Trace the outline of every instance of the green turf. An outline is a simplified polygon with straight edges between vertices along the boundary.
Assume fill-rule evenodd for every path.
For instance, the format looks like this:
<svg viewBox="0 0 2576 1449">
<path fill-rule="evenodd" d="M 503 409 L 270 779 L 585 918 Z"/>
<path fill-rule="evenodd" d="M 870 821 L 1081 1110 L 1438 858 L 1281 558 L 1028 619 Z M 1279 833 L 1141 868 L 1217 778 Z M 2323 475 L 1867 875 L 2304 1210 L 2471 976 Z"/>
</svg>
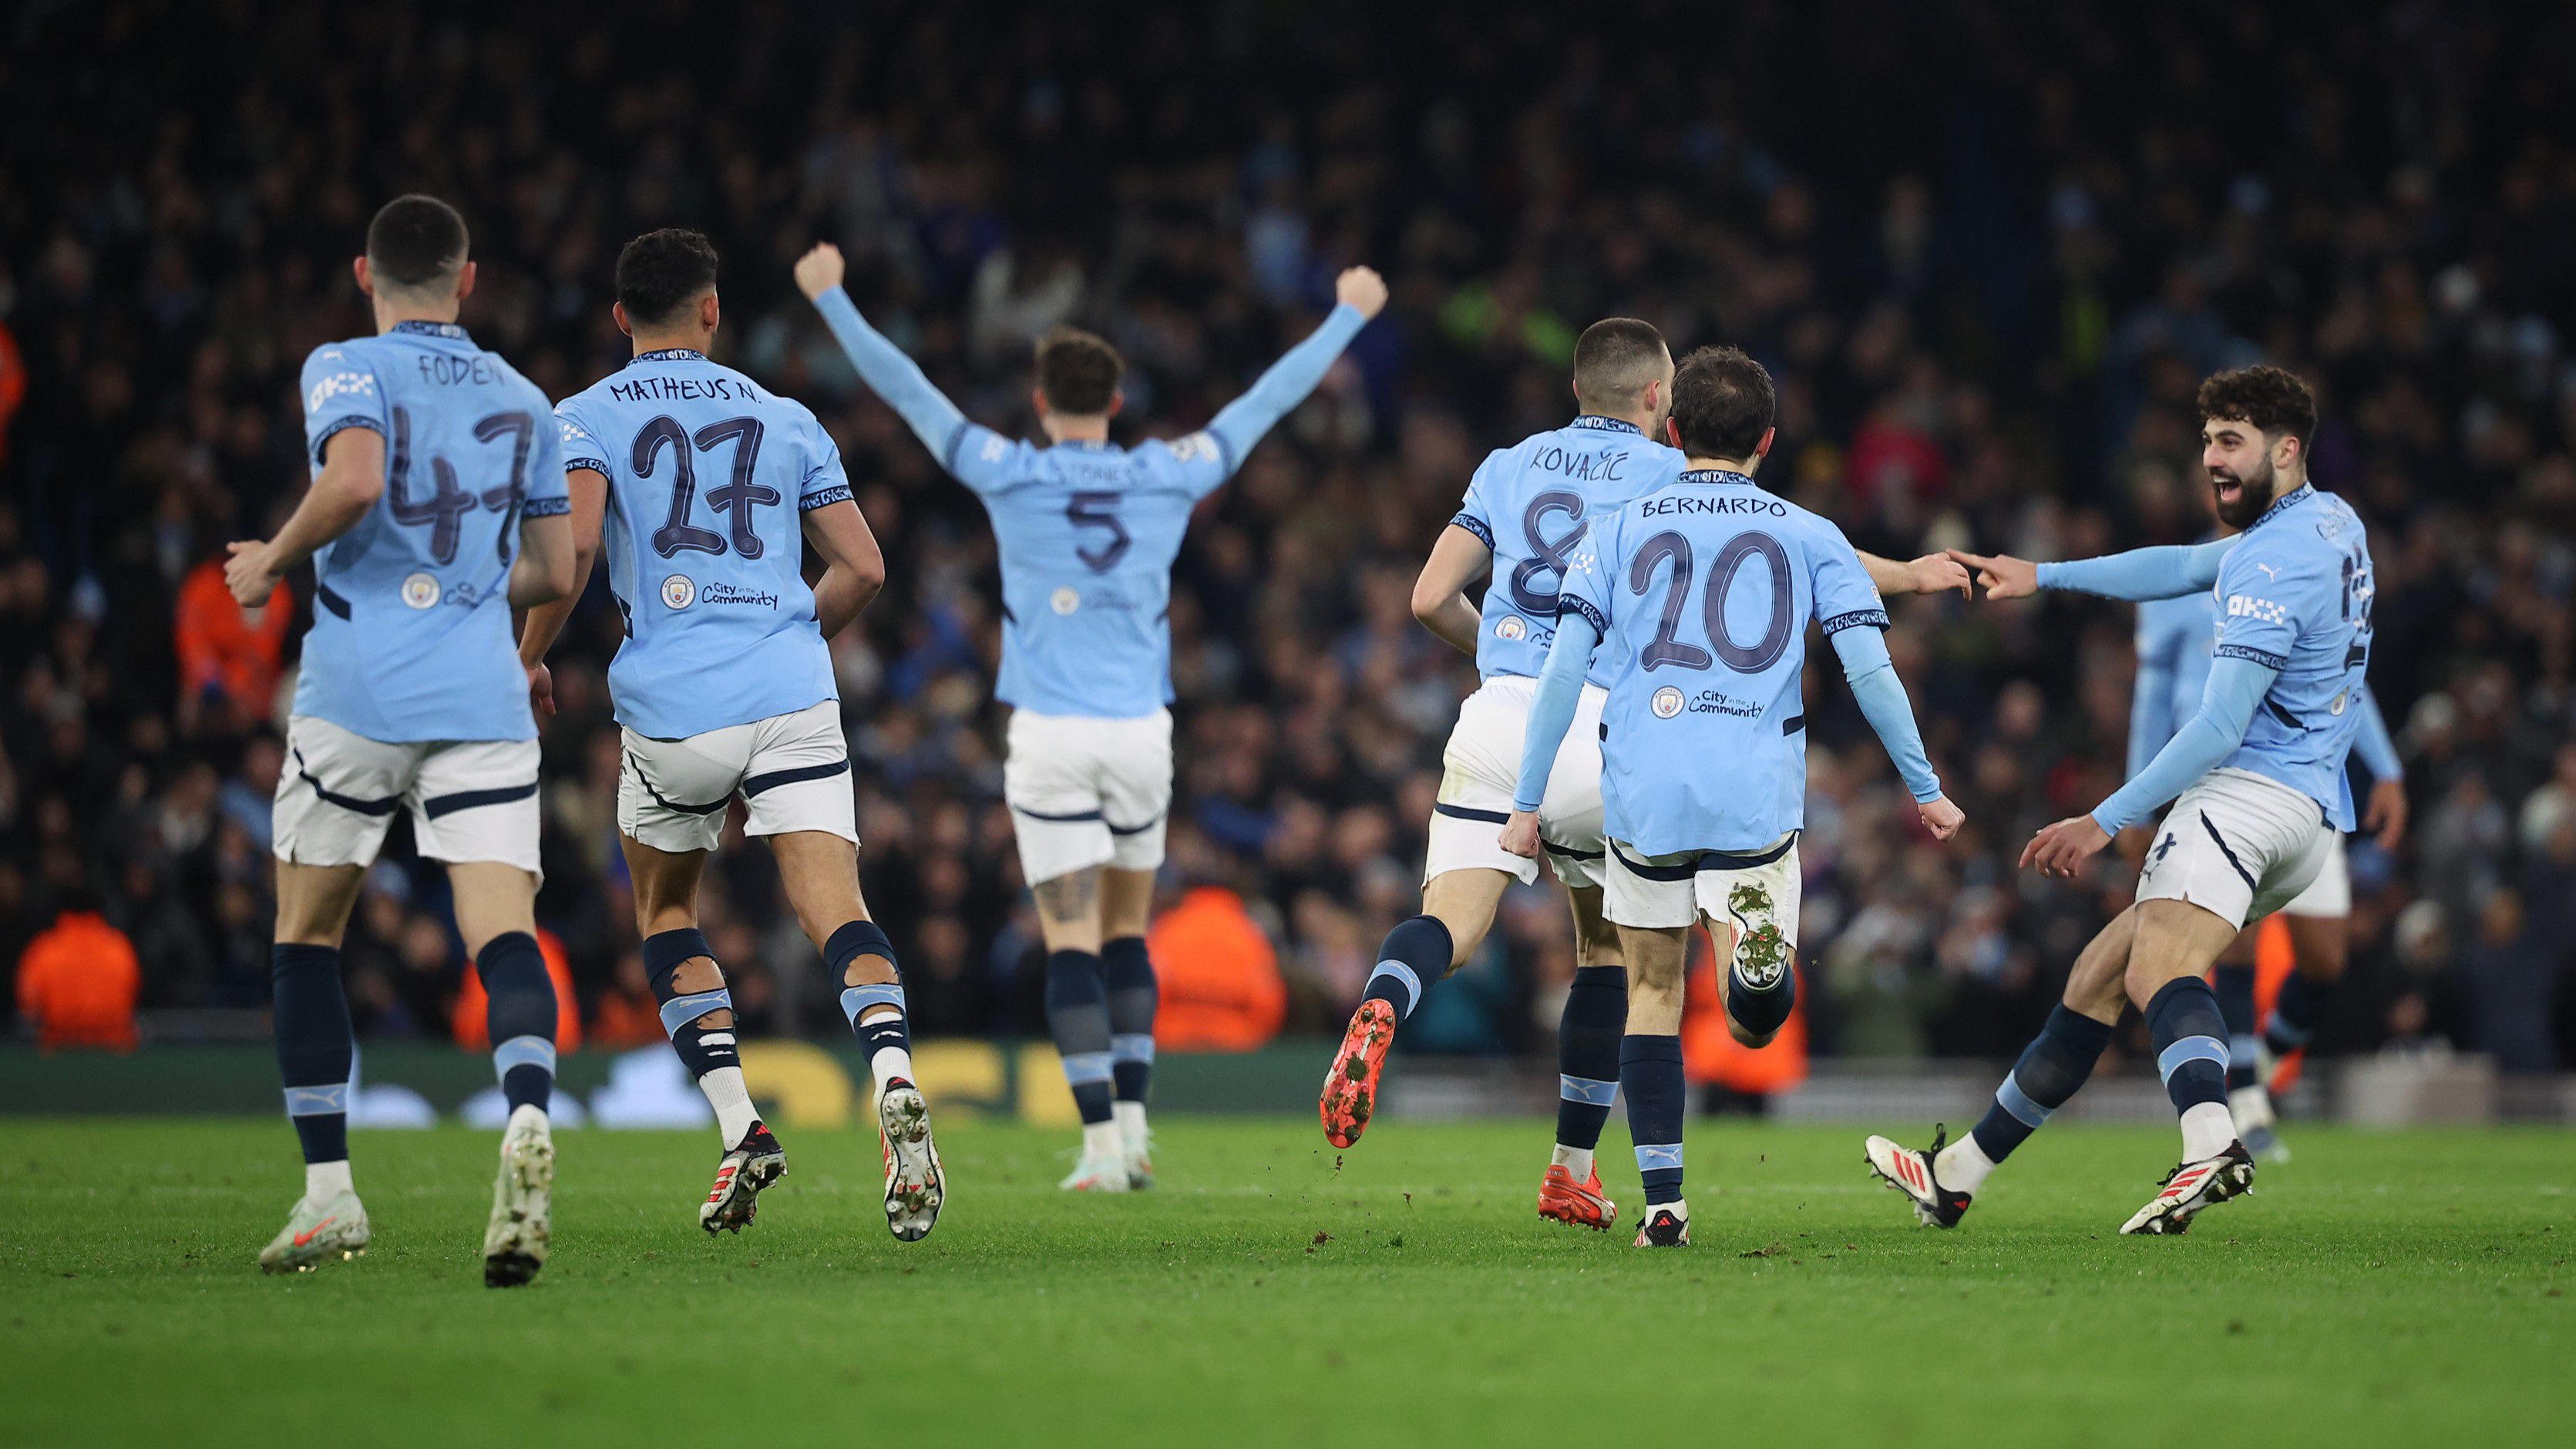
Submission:
<svg viewBox="0 0 2576 1449">
<path fill-rule="evenodd" d="M 1 1442 L 367 1444 L 1273 1444 L 1590 1443 L 1662 1432 L 1696 1443 L 2560 1443 L 2573 1408 L 2576 1139 L 2550 1132 L 2294 1133 L 2298 1158 L 2178 1241 L 2115 1236 L 2173 1154 L 2170 1130 L 2058 1128 L 2002 1173 L 1960 1231 L 1920 1230 L 1897 1198 L 1864 1178 L 1856 1131 L 1695 1125 L 1691 1145 L 1695 1248 L 1663 1254 L 1540 1221 L 1531 1212 L 1546 1123 L 1384 1124 L 1338 1169 L 1310 1120 L 1193 1119 L 1160 1124 L 1163 1185 L 1148 1196 L 1074 1199 L 1055 1190 L 1070 1134 L 960 1121 L 942 1136 L 954 1201 L 932 1239 L 906 1248 L 882 1230 L 872 1138 L 790 1131 L 793 1171 L 746 1235 L 711 1242 L 693 1224 L 714 1151 L 702 1134 L 566 1132 L 561 1146 L 555 1258 L 533 1289 L 487 1292 L 476 1259 L 492 1161 L 490 1138 L 461 1130 L 357 1135 L 357 1177 L 379 1234 L 368 1257 L 296 1279 L 262 1279 L 252 1261 L 299 1186 L 281 1123 L 128 1121 L 0 1124 Z M 1604 1155 L 1614 1196 L 1636 1193 L 1617 1128 Z"/>
</svg>

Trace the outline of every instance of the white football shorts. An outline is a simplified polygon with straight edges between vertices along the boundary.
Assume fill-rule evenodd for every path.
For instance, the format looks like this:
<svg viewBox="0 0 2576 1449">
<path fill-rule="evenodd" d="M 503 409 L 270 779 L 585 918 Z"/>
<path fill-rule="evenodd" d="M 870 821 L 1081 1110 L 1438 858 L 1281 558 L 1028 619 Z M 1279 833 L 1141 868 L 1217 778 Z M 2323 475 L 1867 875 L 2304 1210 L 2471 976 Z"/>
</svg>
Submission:
<svg viewBox="0 0 2576 1449">
<path fill-rule="evenodd" d="M 498 862 L 540 874 L 539 746 L 537 741 L 377 742 L 321 718 L 290 717 L 287 760 L 274 795 L 273 852 L 279 861 L 312 866 L 368 865 L 377 858 L 397 808 L 409 808 L 420 855 L 443 862 Z"/>
<path fill-rule="evenodd" d="M 2272 914 L 2311 888 L 2342 841 L 2317 802 L 2297 791 L 2244 769 L 2216 769 L 2183 792 L 2160 823 L 2148 852 L 2136 894 L 2138 900 L 2175 899 L 2202 906 L 2239 927 Z"/>
<path fill-rule="evenodd" d="M 748 810 L 747 835 L 765 836 L 815 830 L 857 843 L 855 800 L 838 700 L 825 700 L 795 712 L 673 740 L 655 739 L 625 728 L 618 806 L 620 832 L 646 846 L 675 854 L 711 849 L 718 843 L 731 801 L 739 794 Z"/>
<path fill-rule="evenodd" d="M 1132 719 L 1047 715 L 1018 708 L 1008 723 L 1003 791 L 1011 814 L 1024 876 L 1033 885 L 1097 865 L 1128 871 L 1153 871 L 1164 861 L 1167 818 L 1173 791 L 1172 718 L 1166 708 Z"/>
<path fill-rule="evenodd" d="M 1537 680 L 1498 674 L 1463 701 L 1444 753 L 1444 776 L 1429 827 L 1424 882 L 1454 870 L 1482 868 L 1506 872 L 1525 885 L 1537 879 L 1537 862 L 1503 851 L 1497 839 L 1512 807 Z M 1539 812 L 1543 850 L 1558 877 L 1569 886 L 1599 887 L 1605 884 L 1600 734 L 1606 691 L 1587 682 L 1553 766 Z"/>
<path fill-rule="evenodd" d="M 2340 919 L 2351 915 L 2352 889 L 2345 837 L 2335 833 L 2324 864 L 2314 881 L 2296 897 L 2280 908 L 2283 915 L 2306 918 Z"/>
</svg>

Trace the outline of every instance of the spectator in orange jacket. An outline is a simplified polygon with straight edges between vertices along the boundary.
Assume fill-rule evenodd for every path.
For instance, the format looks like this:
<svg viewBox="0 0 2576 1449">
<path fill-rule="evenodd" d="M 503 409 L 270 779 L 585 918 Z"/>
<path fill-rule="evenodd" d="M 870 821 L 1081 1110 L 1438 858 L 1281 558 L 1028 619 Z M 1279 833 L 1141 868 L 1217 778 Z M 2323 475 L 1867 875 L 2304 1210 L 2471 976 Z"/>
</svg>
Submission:
<svg viewBox="0 0 2576 1449">
<path fill-rule="evenodd" d="M 20 1015 L 39 1024 L 39 1042 L 46 1051 L 67 1047 L 130 1051 L 137 1045 L 135 1010 L 140 988 L 139 962 L 130 940 L 82 901 L 64 910 L 50 927 L 31 941 L 19 961 L 16 998 Z"/>
<path fill-rule="evenodd" d="M 1202 886 L 1187 890 L 1178 903 L 1154 921 L 1147 939 L 1160 984 L 1155 1036 L 1159 1049 L 1178 1051 L 1249 1051 L 1275 1037 L 1286 1014 L 1287 992 L 1271 941 L 1250 917 L 1237 893 L 1220 886 Z"/>
<path fill-rule="evenodd" d="M 542 958 L 554 988 L 557 1004 L 555 1043 L 558 1052 L 570 1052 L 581 1045 L 581 1025 L 567 955 L 558 936 L 541 927 L 536 934 Z M 460 1047 L 473 1052 L 487 1052 L 491 1046 L 486 1018 L 487 994 L 478 971 L 470 968 L 464 973 L 463 986 L 451 1017 L 453 1036 Z"/>
<path fill-rule="evenodd" d="M 173 644 L 178 661 L 182 710 L 201 708 L 209 694 L 221 696 L 243 720 L 267 715 L 282 667 L 282 656 L 294 613 L 292 593 L 282 581 L 274 587 L 264 605 L 245 611 L 228 592 L 221 560 L 209 558 L 189 573 L 179 589 L 174 613 Z"/>
</svg>

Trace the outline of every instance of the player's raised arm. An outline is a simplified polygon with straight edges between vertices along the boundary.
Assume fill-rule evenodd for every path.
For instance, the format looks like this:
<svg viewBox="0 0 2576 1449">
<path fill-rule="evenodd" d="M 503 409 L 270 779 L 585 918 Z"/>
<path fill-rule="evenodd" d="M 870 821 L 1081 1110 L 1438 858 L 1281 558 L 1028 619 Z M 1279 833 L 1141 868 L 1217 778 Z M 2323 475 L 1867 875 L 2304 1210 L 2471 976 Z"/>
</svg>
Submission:
<svg viewBox="0 0 2576 1449">
<path fill-rule="evenodd" d="M 1359 330 L 1383 308 L 1389 293 L 1379 274 L 1364 266 L 1345 269 L 1336 281 L 1336 306 L 1317 329 L 1278 360 L 1247 391 L 1219 411 L 1205 431 L 1219 446 L 1221 471 L 1215 481 L 1222 482 L 1268 431 L 1310 394 Z"/>
<path fill-rule="evenodd" d="M 796 262 L 793 275 L 800 290 L 812 301 L 839 345 L 867 385 L 898 413 L 923 444 L 953 472 L 962 434 L 969 425 L 961 411 L 931 383 L 922 369 L 862 317 L 842 286 L 846 265 L 837 247 L 820 242 Z"/>
<path fill-rule="evenodd" d="M 1915 801 L 1924 824 L 1937 840 L 1948 841 L 1964 821 L 1963 811 L 1946 799 L 1923 746 L 1911 706 L 1881 634 L 1888 621 L 1872 580 L 1865 585 L 1863 559 L 1836 535 L 1831 546 L 1816 553 L 1812 580 L 1816 614 L 1843 664 L 1853 694 Z"/>
<path fill-rule="evenodd" d="M 1953 549 L 1949 556 L 1977 572 L 1979 584 L 1986 588 L 1990 600 L 2026 597 L 2044 588 L 2069 590 L 2132 601 L 2176 597 L 2205 590 L 2216 582 L 2221 562 L 2238 544 L 2239 537 L 2232 536 L 2202 544 L 2150 547 L 2084 560 L 2036 563 L 2007 555 L 1981 556 Z"/>
</svg>

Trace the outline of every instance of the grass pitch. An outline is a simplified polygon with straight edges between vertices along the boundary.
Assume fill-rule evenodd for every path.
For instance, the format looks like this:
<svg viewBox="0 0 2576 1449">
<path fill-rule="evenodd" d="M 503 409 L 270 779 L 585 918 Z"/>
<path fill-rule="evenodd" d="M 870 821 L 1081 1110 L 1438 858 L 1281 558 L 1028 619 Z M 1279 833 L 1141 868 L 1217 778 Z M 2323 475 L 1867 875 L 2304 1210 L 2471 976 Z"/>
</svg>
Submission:
<svg viewBox="0 0 2576 1449">
<path fill-rule="evenodd" d="M 1547 1123 L 1382 1124 L 1337 1167 L 1312 1120 L 1198 1118 L 1159 1123 L 1161 1187 L 1126 1199 L 1059 1194 L 1070 1133 L 960 1120 L 941 1132 L 953 1200 L 933 1238 L 905 1247 L 883 1230 L 872 1136 L 787 1131 L 792 1173 L 744 1236 L 710 1241 L 693 1222 L 715 1154 L 710 1134 L 562 1133 L 554 1258 L 532 1289 L 486 1291 L 478 1268 L 495 1139 L 462 1129 L 356 1135 L 357 1181 L 378 1233 L 370 1256 L 299 1278 L 263 1279 L 253 1260 L 301 1184 L 282 1122 L 15 1120 L 0 1126 L 0 1443 L 481 1444 L 1556 1444 L 1674 1435 L 1731 1443 L 2566 1443 L 2576 1345 L 2576 1139 L 2554 1132 L 2292 1133 L 2297 1157 L 2178 1241 L 2115 1236 L 2175 1154 L 2172 1131 L 2068 1127 L 2046 1132 L 1998 1176 L 1961 1230 L 1928 1231 L 1863 1171 L 1857 1130 L 1692 1126 L 1693 1249 L 1649 1254 L 1627 1246 L 1638 1192 L 1615 1121 L 1603 1157 L 1624 1222 L 1608 1237 L 1541 1222 L 1532 1212 Z"/>
</svg>

